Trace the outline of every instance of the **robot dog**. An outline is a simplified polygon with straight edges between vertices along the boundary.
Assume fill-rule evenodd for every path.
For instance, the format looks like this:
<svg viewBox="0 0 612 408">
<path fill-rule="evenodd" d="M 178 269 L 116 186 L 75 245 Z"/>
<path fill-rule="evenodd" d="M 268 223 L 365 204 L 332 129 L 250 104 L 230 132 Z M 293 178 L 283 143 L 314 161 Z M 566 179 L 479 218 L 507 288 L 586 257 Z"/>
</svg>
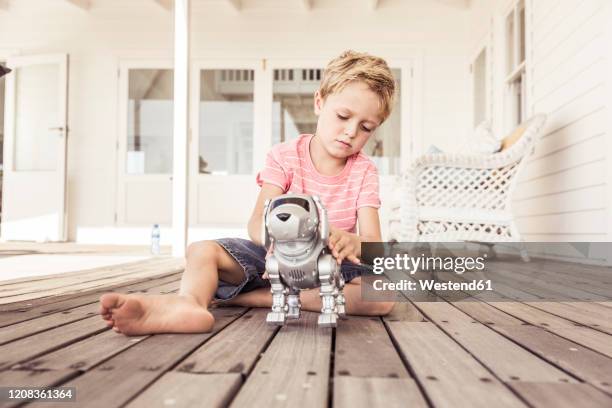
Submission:
<svg viewBox="0 0 612 408">
<path fill-rule="evenodd" d="M 265 202 L 264 213 L 263 243 L 268 250 L 272 245 L 272 251 L 266 261 L 266 269 L 270 278 L 273 301 L 272 310 L 267 316 L 267 322 L 276 325 L 284 325 L 287 319 L 296 319 L 300 317 L 301 305 L 299 299 L 300 290 L 320 287 L 322 309 L 318 319 L 318 326 L 335 327 L 339 316 L 345 316 L 345 300 L 343 294 L 344 281 L 336 261 L 328 249 L 329 229 L 327 214 L 318 197 L 299 194 L 285 194 Z"/>
</svg>

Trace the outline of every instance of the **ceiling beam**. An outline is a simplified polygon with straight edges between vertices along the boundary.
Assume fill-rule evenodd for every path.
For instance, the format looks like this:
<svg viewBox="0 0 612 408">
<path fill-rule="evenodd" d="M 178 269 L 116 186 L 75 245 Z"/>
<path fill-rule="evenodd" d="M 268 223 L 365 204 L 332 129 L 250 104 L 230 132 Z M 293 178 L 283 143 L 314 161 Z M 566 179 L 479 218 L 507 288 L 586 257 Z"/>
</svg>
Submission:
<svg viewBox="0 0 612 408">
<path fill-rule="evenodd" d="M 81 8 L 83 10 L 89 10 L 91 7 L 91 1 L 89 0 L 66 0 L 71 4 L 72 4 L 77 7 Z"/>
<path fill-rule="evenodd" d="M 174 0 L 154 0 L 157 4 L 164 8 L 165 10 L 170 11 L 172 10 L 174 4 Z"/>
<path fill-rule="evenodd" d="M 303 7 L 308 11 L 312 10 L 314 5 L 314 0 L 302 0 Z"/>
<path fill-rule="evenodd" d="M 240 0 L 227 0 L 232 6 L 236 11 L 240 11 L 242 8 L 242 1 Z"/>
</svg>

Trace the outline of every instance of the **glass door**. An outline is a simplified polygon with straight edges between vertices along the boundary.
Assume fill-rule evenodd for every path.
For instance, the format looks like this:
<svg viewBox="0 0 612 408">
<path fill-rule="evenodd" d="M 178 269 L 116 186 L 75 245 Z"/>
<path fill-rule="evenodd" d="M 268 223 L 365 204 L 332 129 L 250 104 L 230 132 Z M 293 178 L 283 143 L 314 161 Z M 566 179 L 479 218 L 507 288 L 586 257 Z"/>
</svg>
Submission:
<svg viewBox="0 0 612 408">
<path fill-rule="evenodd" d="M 8 240 L 61 241 L 66 239 L 65 206 L 66 162 L 68 57 L 66 54 L 8 58 L 7 66 L 13 70 L 6 78 L 6 106 L 4 119 L 6 159 L 4 164 L 3 195 L 2 238 Z"/>
</svg>

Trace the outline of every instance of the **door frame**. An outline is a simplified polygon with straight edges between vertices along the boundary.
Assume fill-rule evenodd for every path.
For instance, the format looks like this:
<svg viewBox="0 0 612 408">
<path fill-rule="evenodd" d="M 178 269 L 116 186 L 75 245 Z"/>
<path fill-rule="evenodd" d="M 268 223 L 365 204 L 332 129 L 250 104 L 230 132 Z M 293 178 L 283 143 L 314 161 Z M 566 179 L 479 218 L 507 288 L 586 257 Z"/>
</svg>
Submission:
<svg viewBox="0 0 612 408">
<path fill-rule="evenodd" d="M 58 196 L 56 207 L 59 211 L 58 229 L 54 234 L 57 242 L 66 241 L 68 228 L 67 203 L 67 152 L 69 131 L 68 126 L 69 78 L 69 53 L 45 53 L 47 54 L 24 55 L 14 55 L 5 57 L 6 65 L 10 67 L 15 67 L 49 63 L 59 63 L 59 101 L 58 124 L 62 135 L 57 158 L 58 166 L 56 170 L 58 174 L 57 180 L 62 191 Z M 9 101 L 10 97 L 16 98 L 14 76 L 6 77 L 4 132 L 5 139 L 3 163 L 3 189 L 6 184 L 4 180 L 8 174 L 14 172 L 14 157 L 15 122 L 14 118 L 15 112 L 15 101 Z M 10 238 L 6 238 L 6 223 L 2 222 L 0 232 L 3 242 Z M 3 213 L 6 209 L 6 194 L 2 194 L 2 205 Z"/>
</svg>

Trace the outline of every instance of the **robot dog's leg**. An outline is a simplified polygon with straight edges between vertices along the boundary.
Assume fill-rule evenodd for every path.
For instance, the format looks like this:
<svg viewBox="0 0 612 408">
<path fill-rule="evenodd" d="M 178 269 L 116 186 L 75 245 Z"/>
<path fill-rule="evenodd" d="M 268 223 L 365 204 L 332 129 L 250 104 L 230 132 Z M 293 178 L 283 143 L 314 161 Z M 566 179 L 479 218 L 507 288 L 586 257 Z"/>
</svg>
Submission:
<svg viewBox="0 0 612 408">
<path fill-rule="evenodd" d="M 320 257 L 318 263 L 319 275 L 319 279 L 321 283 L 320 292 L 322 303 L 322 308 L 318 320 L 318 325 L 326 327 L 336 327 L 337 318 L 335 297 L 334 292 L 335 287 L 334 284 L 335 277 L 333 275 L 337 267 L 335 259 L 330 254 L 325 254 Z"/>
<path fill-rule="evenodd" d="M 276 325 L 284 325 L 286 320 L 286 290 L 280 278 L 280 277 L 276 262 L 270 262 L 269 259 L 266 263 L 271 285 L 272 299 L 272 310 L 268 314 L 266 320 L 268 323 Z"/>
<path fill-rule="evenodd" d="M 338 272 L 336 282 L 337 286 L 335 289 L 336 305 L 336 309 L 339 317 L 346 317 L 345 306 L 345 298 L 343 294 L 343 290 L 345 282 L 339 270 Z"/>
<path fill-rule="evenodd" d="M 292 319 L 298 319 L 300 316 L 301 305 L 299 297 L 299 290 L 289 288 L 291 289 L 288 290 L 287 303 L 288 307 L 287 318 Z"/>
</svg>

